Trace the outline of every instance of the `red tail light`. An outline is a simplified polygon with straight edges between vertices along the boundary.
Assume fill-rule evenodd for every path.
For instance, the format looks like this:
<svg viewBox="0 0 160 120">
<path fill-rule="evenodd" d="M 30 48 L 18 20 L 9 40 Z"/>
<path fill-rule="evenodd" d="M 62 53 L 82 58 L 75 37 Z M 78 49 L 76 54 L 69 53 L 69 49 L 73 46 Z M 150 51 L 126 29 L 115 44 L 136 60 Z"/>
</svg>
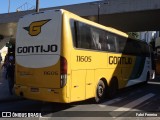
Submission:
<svg viewBox="0 0 160 120">
<path fill-rule="evenodd" d="M 61 75 L 60 78 L 61 76 L 60 80 L 61 78 L 60 86 L 63 87 L 66 85 L 67 81 L 67 60 L 63 57 L 61 55 L 60 62 L 60 71 Z"/>
<path fill-rule="evenodd" d="M 67 60 L 63 57 L 61 55 L 60 62 L 61 74 L 67 74 Z"/>
</svg>

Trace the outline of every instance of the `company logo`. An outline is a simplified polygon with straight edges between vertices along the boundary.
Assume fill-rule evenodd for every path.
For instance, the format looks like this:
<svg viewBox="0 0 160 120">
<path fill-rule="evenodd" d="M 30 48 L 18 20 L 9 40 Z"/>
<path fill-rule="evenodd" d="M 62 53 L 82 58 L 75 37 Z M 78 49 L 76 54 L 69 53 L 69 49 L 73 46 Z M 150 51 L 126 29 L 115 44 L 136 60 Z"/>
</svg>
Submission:
<svg viewBox="0 0 160 120">
<path fill-rule="evenodd" d="M 132 64 L 132 58 L 128 57 L 119 57 L 113 56 L 109 56 L 109 64 Z"/>
<path fill-rule="evenodd" d="M 48 20 L 35 21 L 31 23 L 28 27 L 24 27 L 24 29 L 28 31 L 28 34 L 32 36 L 36 36 L 40 34 L 41 32 L 41 27 L 45 24 L 51 20 L 52 19 L 46 19 Z"/>
</svg>

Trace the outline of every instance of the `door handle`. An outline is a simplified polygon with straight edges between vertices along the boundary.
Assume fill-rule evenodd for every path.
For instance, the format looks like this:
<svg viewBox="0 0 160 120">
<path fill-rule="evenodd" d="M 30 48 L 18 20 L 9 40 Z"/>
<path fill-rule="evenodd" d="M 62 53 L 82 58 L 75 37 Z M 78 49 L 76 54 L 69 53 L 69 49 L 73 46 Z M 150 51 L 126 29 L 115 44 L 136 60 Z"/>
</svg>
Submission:
<svg viewBox="0 0 160 120">
<path fill-rule="evenodd" d="M 87 85 L 91 85 L 93 83 L 87 83 Z"/>
</svg>

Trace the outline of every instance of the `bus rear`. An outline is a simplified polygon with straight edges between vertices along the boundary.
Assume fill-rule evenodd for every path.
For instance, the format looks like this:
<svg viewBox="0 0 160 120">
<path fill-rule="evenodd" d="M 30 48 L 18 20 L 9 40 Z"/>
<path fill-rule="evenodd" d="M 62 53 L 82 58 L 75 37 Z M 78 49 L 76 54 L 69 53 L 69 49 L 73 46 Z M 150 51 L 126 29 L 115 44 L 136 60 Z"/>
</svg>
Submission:
<svg viewBox="0 0 160 120">
<path fill-rule="evenodd" d="M 62 19 L 62 15 L 63 11 L 61 10 L 51 10 L 53 11 L 48 11 L 27 15 L 20 19 L 18 25 L 16 40 L 16 78 L 15 91 L 17 95 L 32 99 L 57 102 L 63 101 L 62 94 L 61 96 L 62 92 L 63 89 L 61 89 L 65 83 L 64 84 L 65 74 L 66 62 L 64 58 L 60 56 L 61 50 L 61 41 Z M 61 68 L 60 65 L 64 65 Z"/>
</svg>

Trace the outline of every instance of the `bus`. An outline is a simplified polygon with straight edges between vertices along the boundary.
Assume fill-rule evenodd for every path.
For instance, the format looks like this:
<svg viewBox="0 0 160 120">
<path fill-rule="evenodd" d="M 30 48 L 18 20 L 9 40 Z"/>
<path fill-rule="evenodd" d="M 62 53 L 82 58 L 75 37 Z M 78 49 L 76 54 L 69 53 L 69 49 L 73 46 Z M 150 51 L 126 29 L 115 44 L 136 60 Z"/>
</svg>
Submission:
<svg viewBox="0 0 160 120">
<path fill-rule="evenodd" d="M 103 101 L 105 97 L 113 98 L 119 89 L 143 82 L 147 82 L 151 77 L 151 62 L 149 45 L 145 42 L 129 38 L 127 34 L 115 29 L 101 25 L 92 21 L 85 19 L 65 10 L 62 9 L 58 10 L 51 10 L 27 15 L 19 19 L 16 37 L 16 68 L 15 72 L 16 78 L 15 86 L 14 86 L 16 95 L 24 97 L 29 99 L 52 102 L 68 103 L 78 101 L 94 98 L 97 103 Z"/>
</svg>

